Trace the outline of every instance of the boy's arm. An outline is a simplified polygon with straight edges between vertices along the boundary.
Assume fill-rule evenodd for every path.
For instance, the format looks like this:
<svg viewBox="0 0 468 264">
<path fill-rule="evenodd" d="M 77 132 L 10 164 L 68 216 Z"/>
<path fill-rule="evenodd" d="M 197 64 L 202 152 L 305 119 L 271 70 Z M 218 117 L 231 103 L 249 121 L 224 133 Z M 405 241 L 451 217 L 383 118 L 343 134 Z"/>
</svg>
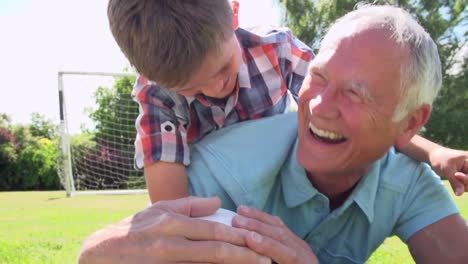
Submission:
<svg viewBox="0 0 468 264">
<path fill-rule="evenodd" d="M 182 113 L 190 112 L 183 96 L 177 96 L 151 82 L 143 76 L 139 76 L 135 84 L 132 96 L 139 106 L 139 116 L 137 117 L 136 124 L 137 135 L 135 141 L 135 163 L 138 168 L 144 168 L 145 179 L 149 195 L 152 203 L 162 200 L 174 199 L 188 196 L 188 190 L 186 173 L 184 164 L 186 165 L 190 163 L 189 154 L 189 149 L 187 143 L 187 132 L 185 126 L 189 121 L 189 117 L 176 113 L 176 109 Z"/>
<path fill-rule="evenodd" d="M 186 173 L 186 169 L 183 164 L 160 161 L 144 167 L 145 178 L 149 196 L 152 203 L 163 200 L 171 200 L 189 196 L 188 195 L 188 179 Z"/>
<path fill-rule="evenodd" d="M 468 151 L 454 150 L 455 149 L 446 148 L 417 135 L 415 135 L 407 146 L 399 151 L 417 160 L 425 162 L 431 165 L 431 166 L 441 177 L 448 179 L 456 195 L 461 195 L 465 192 L 468 192 Z"/>
</svg>

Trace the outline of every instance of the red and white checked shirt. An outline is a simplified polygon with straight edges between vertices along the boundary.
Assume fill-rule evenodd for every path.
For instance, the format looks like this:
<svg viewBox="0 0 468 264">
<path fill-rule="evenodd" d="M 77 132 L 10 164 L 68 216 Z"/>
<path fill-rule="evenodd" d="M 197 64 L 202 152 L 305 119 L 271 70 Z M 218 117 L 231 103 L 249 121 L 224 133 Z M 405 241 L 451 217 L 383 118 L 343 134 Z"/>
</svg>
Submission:
<svg viewBox="0 0 468 264">
<path fill-rule="evenodd" d="M 309 62 L 313 59 L 312 50 L 293 36 L 289 29 L 283 28 L 255 29 L 256 34 L 238 27 L 235 33 L 240 44 L 243 56 L 238 77 L 238 85 L 234 92 L 225 100 L 210 98 L 201 94 L 193 97 L 185 97 L 169 91 L 161 87 L 141 76 L 137 80 L 132 93 L 133 98 L 139 105 L 139 115 L 136 121 L 137 136 L 135 142 L 135 164 L 138 169 L 159 161 L 174 162 L 188 165 L 190 161 L 189 144 L 195 142 L 204 136 L 213 131 L 238 122 L 270 116 L 287 112 L 291 105 L 296 105 L 299 90 L 307 70 Z"/>
</svg>

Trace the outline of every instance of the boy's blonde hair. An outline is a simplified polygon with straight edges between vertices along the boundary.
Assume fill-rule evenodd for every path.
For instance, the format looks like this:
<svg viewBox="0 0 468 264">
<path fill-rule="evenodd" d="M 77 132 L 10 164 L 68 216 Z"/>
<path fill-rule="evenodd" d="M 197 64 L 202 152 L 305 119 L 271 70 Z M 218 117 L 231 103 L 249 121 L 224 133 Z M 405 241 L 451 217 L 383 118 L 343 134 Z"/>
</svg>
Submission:
<svg viewBox="0 0 468 264">
<path fill-rule="evenodd" d="M 159 85 L 168 88 L 183 85 L 199 70 L 207 55 L 218 51 L 221 44 L 233 35 L 233 16 L 230 4 L 227 0 L 110 0 L 108 6 L 108 16 L 111 30 L 116 41 L 125 55 L 138 72 Z"/>
</svg>

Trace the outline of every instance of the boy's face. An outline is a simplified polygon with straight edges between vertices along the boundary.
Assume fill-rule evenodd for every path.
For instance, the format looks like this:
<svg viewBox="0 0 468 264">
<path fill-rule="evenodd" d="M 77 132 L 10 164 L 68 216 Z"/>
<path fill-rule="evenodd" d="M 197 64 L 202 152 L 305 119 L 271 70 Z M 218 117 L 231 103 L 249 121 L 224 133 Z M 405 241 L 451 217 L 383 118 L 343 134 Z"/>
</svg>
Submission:
<svg viewBox="0 0 468 264">
<path fill-rule="evenodd" d="M 209 54 L 203 63 L 199 71 L 195 73 L 191 79 L 184 85 L 173 90 L 177 93 L 184 96 L 194 96 L 198 94 L 203 94 L 206 96 L 217 98 L 226 98 L 234 91 L 242 57 L 241 50 L 236 36 L 234 33 L 231 37 L 220 45 L 220 50 Z"/>
</svg>

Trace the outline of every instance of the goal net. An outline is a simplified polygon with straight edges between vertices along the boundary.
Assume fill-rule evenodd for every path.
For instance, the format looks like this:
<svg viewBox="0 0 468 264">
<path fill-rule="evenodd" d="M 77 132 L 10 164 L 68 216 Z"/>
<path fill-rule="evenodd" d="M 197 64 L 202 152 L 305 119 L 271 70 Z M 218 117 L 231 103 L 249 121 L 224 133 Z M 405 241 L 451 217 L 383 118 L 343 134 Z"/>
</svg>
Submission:
<svg viewBox="0 0 468 264">
<path fill-rule="evenodd" d="M 135 120 L 138 114 L 138 105 L 131 99 L 131 90 L 136 76 L 129 73 L 71 72 L 59 72 L 58 77 L 61 131 L 58 165 L 61 181 L 69 196 L 88 194 L 121 194 L 142 193 L 146 192 L 143 172 L 134 168 L 134 158 Z"/>
</svg>

